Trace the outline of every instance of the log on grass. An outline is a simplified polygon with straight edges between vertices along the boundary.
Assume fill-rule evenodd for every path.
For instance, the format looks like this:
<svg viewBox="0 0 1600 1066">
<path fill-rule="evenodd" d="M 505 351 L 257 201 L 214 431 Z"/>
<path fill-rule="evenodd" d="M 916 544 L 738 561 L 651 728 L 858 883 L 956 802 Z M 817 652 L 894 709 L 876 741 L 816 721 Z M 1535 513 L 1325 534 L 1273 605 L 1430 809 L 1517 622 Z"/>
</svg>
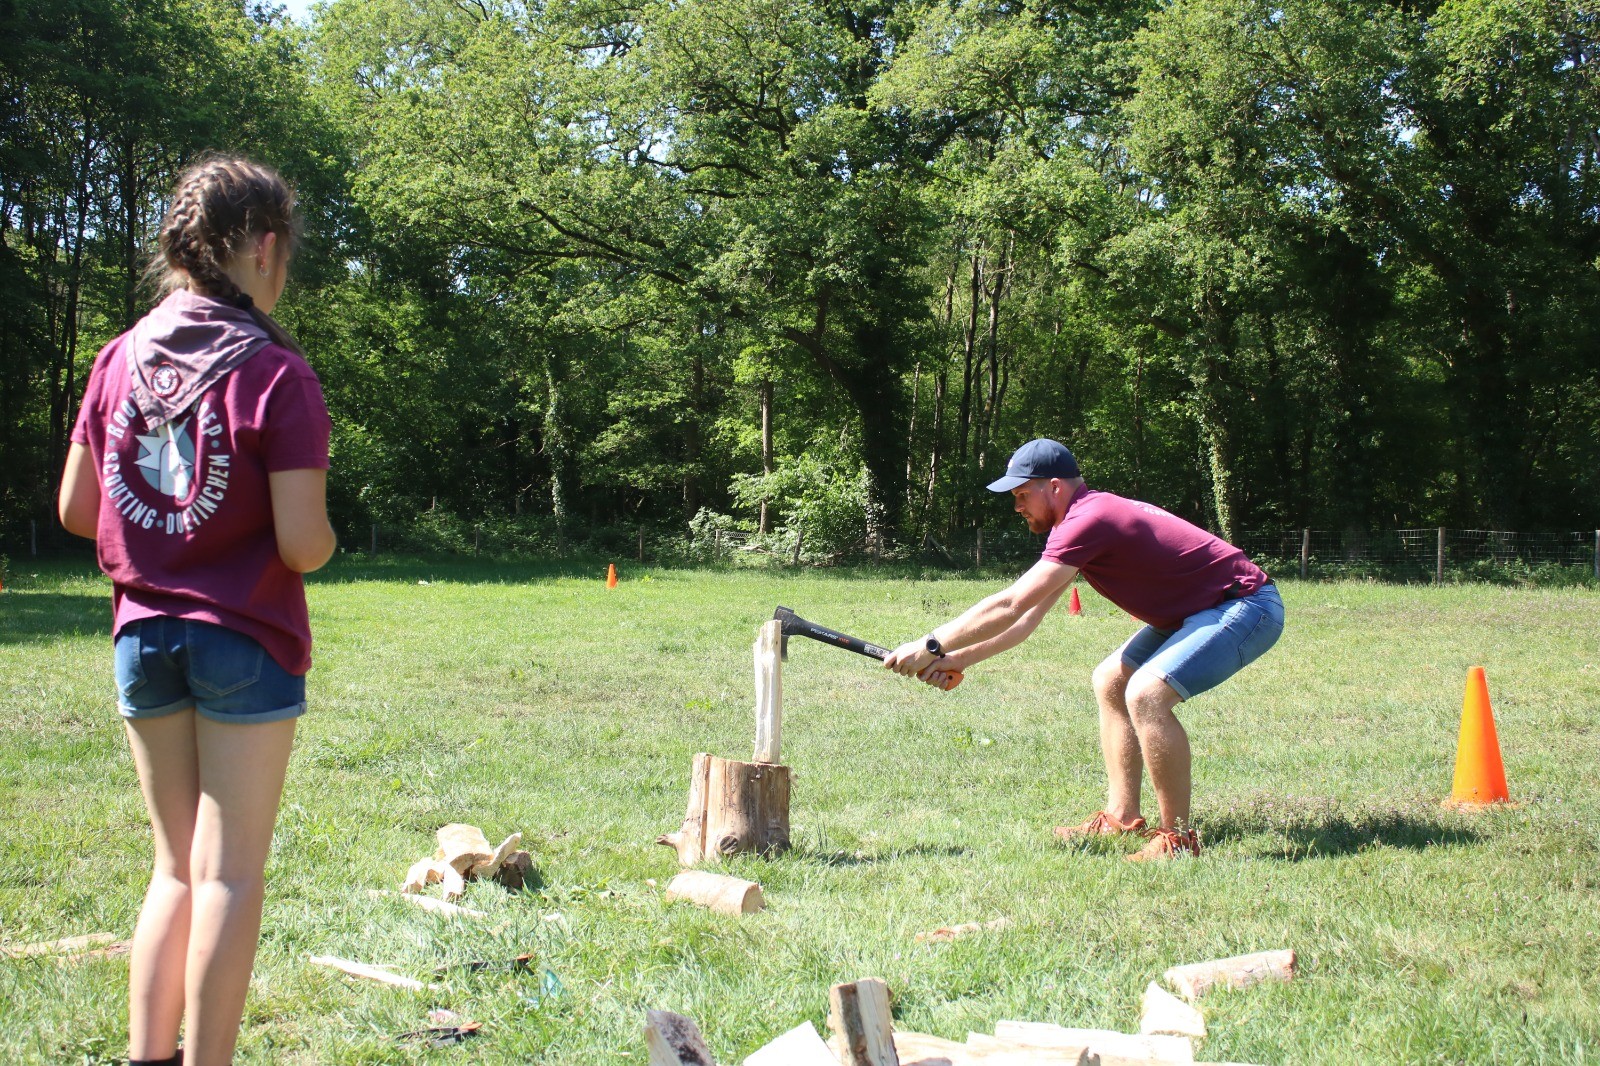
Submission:
<svg viewBox="0 0 1600 1066">
<path fill-rule="evenodd" d="M 753 761 L 757 763 L 776 764 L 781 762 L 782 693 L 781 670 L 782 621 L 774 619 L 763 624 L 754 647 L 755 697 L 755 740 Z"/>
<path fill-rule="evenodd" d="M 645 1035 L 649 1055 L 648 1066 L 715 1066 L 714 1059 L 693 1019 L 667 1011 L 647 1010 Z"/>
<path fill-rule="evenodd" d="M 685 871 L 675 876 L 666 887 L 665 898 L 669 902 L 681 899 L 706 907 L 716 912 L 735 916 L 764 910 L 764 899 L 759 885 L 747 880 L 701 871 Z"/>
<path fill-rule="evenodd" d="M 1264 981 L 1289 981 L 1296 971 L 1296 954 L 1291 948 L 1256 953 L 1169 968 L 1164 975 L 1165 979 L 1181 997 L 1192 1003 L 1214 987 L 1243 988 Z"/>
<path fill-rule="evenodd" d="M 753 1053 L 744 1060 L 743 1066 L 839 1066 L 838 1060 L 828 1048 L 811 1022 L 807 1021 L 786 1032 Z"/>
<path fill-rule="evenodd" d="M 688 806 L 683 824 L 678 831 L 658 838 L 657 843 L 675 848 L 681 864 L 687 866 L 741 852 L 776 856 L 790 847 L 789 808 L 791 774 L 787 766 L 724 759 L 700 752 L 693 759 Z"/>
<path fill-rule="evenodd" d="M 830 989 L 830 1010 L 828 1024 L 833 1033 L 830 1046 L 843 1066 L 900 1066 L 894 1042 L 889 991 L 886 982 L 877 978 L 864 978 L 857 981 L 837 984 Z"/>
<path fill-rule="evenodd" d="M 1165 1066 L 1192 1066 L 1194 1059 L 1192 1040 L 1184 1037 L 1159 1035 L 1138 1035 L 1109 1030 L 1072 1028 L 1046 1023 L 1000 1021 L 995 1028 L 995 1037 L 1032 1047 L 1047 1048 L 1063 1048 L 1083 1053 L 1088 1062 L 1098 1061 L 1099 1066 L 1142 1066 L 1161 1063 Z"/>
<path fill-rule="evenodd" d="M 893 1039 L 900 1066 L 965 1066 L 970 1061 L 965 1044 L 926 1034 L 907 1031 L 894 1031 Z"/>
<path fill-rule="evenodd" d="M 1146 1035 L 1169 1035 L 1189 1037 L 1198 1040 L 1205 1039 L 1207 1032 L 1203 1016 L 1198 1009 L 1173 995 L 1155 983 L 1151 981 L 1147 986 L 1142 1001 L 1140 1032 Z"/>
</svg>

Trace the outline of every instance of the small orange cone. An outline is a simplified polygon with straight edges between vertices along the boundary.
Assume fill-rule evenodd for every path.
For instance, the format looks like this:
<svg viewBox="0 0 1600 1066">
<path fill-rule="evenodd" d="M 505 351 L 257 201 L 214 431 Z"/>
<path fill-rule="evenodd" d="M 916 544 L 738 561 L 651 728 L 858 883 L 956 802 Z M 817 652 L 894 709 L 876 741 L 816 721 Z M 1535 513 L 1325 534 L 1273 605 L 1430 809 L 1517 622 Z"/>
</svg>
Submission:
<svg viewBox="0 0 1600 1066">
<path fill-rule="evenodd" d="M 1079 594 L 1077 589 L 1073 587 L 1070 593 L 1068 609 L 1071 616 L 1078 616 L 1082 614 L 1082 607 Z"/>
<path fill-rule="evenodd" d="M 1452 795 L 1447 806 L 1477 808 L 1493 803 L 1509 802 L 1509 797 L 1484 669 L 1478 665 L 1469 669 L 1464 699 Z"/>
<path fill-rule="evenodd" d="M 607 588 L 615 588 L 618 584 L 618 578 L 616 568 L 614 564 L 608 564 L 608 570 L 606 582 Z"/>
</svg>

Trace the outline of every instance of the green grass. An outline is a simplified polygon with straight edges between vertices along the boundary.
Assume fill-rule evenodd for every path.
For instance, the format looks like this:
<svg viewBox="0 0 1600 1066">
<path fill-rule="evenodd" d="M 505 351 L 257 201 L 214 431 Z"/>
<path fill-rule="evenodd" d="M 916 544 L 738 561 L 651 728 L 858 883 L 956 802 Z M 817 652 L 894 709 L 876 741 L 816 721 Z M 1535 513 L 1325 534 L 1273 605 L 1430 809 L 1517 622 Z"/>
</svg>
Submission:
<svg viewBox="0 0 1600 1066">
<path fill-rule="evenodd" d="M 1360 583 L 1285 585 L 1289 629 L 1269 657 L 1181 711 L 1194 743 L 1203 860 L 1153 866 L 1120 862 L 1129 842 L 1062 848 L 1048 830 L 1098 809 L 1103 787 L 1089 671 L 1133 626 L 1093 594 L 1080 620 L 1058 610 L 1027 645 L 972 672 L 960 690 L 944 695 L 818 643 L 794 642 L 785 669 L 784 760 L 795 770 L 794 852 L 776 861 L 738 859 L 729 869 L 763 883 L 770 909 L 739 921 L 659 899 L 676 859 L 652 840 L 681 821 L 694 751 L 748 759 L 752 741 L 752 640 L 776 604 L 885 644 L 918 635 L 1004 581 L 847 574 L 624 570 L 620 588 L 607 592 L 598 568 L 343 560 L 311 586 L 317 657 L 270 864 L 263 940 L 237 1061 L 244 1063 L 644 1062 L 643 1011 L 661 1007 L 693 1015 L 726 1065 L 805 1019 L 823 1027 L 829 984 L 875 974 L 893 987 L 897 1026 L 958 1039 L 1007 1018 L 1134 1030 L 1142 988 L 1171 964 L 1284 946 L 1299 951 L 1299 980 L 1212 996 L 1201 1059 L 1249 1062 L 1595 1062 L 1600 1038 L 1597 767 L 1600 763 L 1600 592 L 1476 587 L 1402 588 Z M 132 928 L 146 877 L 149 833 L 110 692 L 109 587 L 82 565 L 15 566 L 0 609 L 0 941 L 16 943 Z M 79 962 L 0 960 L 0 1062 L 106 1061 L 124 1052 L 126 960 Z M 367 892 L 394 887 L 446 821 L 473 822 L 494 839 L 521 830 L 542 883 L 524 895 L 473 885 L 466 901 L 489 919 L 455 923 Z M 1445 812 L 1466 669 L 1486 666 L 1515 808 L 1473 815 Z M 307 965 L 308 954 L 342 954 L 428 980 L 436 966 L 511 957 L 536 952 L 534 973 L 450 971 L 437 993 L 398 992 Z M 441 1005 L 486 1024 L 469 1046 L 432 1051 L 395 1041 Z M 917 931 L 1005 916 L 1015 925 L 948 944 L 916 944 Z"/>
</svg>

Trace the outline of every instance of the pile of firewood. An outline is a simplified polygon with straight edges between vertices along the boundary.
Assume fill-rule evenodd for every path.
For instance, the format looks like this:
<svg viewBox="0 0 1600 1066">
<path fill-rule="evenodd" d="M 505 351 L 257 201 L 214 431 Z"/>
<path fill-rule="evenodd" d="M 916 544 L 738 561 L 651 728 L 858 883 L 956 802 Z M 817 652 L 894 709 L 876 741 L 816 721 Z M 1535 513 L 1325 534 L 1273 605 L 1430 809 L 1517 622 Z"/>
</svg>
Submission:
<svg viewBox="0 0 1600 1066">
<path fill-rule="evenodd" d="M 892 1028 L 888 985 L 875 977 L 835 986 L 830 990 L 829 1039 L 826 1043 L 809 1021 L 791 1029 L 746 1058 L 742 1066 L 1195 1066 L 1195 1044 L 1206 1036 L 1204 1017 L 1194 1003 L 1213 987 L 1245 987 L 1263 980 L 1290 980 L 1296 967 L 1293 950 L 1267 952 L 1170 968 L 1164 976 L 1182 1000 L 1151 982 L 1145 990 L 1140 1034 L 1070 1028 L 1047 1023 L 1008 1021 L 998 1023 L 993 1034 L 970 1033 L 964 1043 Z M 686 1017 L 661 1010 L 647 1013 L 646 1037 L 650 1066 L 716 1066 L 695 1023 Z"/>
<path fill-rule="evenodd" d="M 442 899 L 450 901 L 464 895 L 466 881 L 492 879 L 512 890 L 521 889 L 533 865 L 528 851 L 516 850 L 522 835 L 515 832 L 497 847 L 491 847 L 483 832 L 475 826 L 453 823 L 441 827 L 436 834 L 438 845 L 433 857 L 415 862 L 408 871 L 402 889 L 403 893 L 421 893 L 428 885 L 438 883 L 442 885 Z"/>
</svg>

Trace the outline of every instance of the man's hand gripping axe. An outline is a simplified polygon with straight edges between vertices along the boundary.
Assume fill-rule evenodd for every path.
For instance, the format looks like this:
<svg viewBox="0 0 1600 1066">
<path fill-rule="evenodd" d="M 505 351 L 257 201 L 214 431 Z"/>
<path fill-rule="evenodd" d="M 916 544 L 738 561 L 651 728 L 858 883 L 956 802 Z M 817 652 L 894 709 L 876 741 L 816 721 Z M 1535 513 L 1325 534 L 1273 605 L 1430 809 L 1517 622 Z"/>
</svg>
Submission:
<svg viewBox="0 0 1600 1066">
<path fill-rule="evenodd" d="M 780 655 L 786 660 L 788 637 L 792 635 L 801 636 L 837 646 L 880 661 L 885 660 L 893 651 L 806 620 L 785 607 L 778 606 L 773 617 L 781 623 Z M 946 692 L 959 685 L 964 675 L 959 671 L 946 671 L 946 679 L 940 687 Z"/>
</svg>

